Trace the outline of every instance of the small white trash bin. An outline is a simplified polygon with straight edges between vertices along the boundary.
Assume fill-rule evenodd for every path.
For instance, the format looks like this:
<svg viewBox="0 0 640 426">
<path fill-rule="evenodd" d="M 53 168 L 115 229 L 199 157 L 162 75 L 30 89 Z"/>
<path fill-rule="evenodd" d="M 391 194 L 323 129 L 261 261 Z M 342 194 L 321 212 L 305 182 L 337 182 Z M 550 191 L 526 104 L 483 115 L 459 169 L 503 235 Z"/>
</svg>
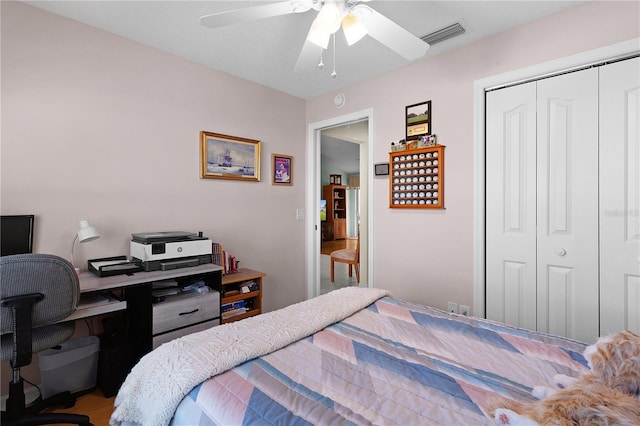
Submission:
<svg viewBox="0 0 640 426">
<path fill-rule="evenodd" d="M 43 351 L 38 354 L 41 377 L 41 385 L 42 397 L 46 398 L 61 392 L 67 391 L 74 393 L 90 389 L 96 386 L 99 347 L 100 339 L 95 336 L 88 336 L 63 342 L 59 347 Z"/>
</svg>

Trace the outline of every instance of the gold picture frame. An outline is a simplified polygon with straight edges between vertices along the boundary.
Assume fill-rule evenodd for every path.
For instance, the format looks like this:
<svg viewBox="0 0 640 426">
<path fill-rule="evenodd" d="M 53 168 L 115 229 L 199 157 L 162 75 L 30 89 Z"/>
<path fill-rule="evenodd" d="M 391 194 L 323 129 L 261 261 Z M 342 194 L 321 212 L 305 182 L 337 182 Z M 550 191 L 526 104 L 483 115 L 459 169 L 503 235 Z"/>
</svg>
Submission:
<svg viewBox="0 0 640 426">
<path fill-rule="evenodd" d="M 200 131 L 200 177 L 204 179 L 223 179 L 260 182 L 260 155 L 261 141 L 205 131 Z"/>
<path fill-rule="evenodd" d="M 272 154 L 272 184 L 282 186 L 293 186 L 293 157 L 288 155 L 276 154 Z"/>
</svg>

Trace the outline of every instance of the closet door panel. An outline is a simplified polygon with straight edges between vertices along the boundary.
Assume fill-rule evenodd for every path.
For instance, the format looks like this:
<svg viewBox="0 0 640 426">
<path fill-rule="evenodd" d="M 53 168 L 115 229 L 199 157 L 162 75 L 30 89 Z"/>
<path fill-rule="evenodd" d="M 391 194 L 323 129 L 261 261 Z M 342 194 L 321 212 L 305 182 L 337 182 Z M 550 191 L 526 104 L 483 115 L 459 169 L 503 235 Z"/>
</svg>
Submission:
<svg viewBox="0 0 640 426">
<path fill-rule="evenodd" d="M 606 65 L 600 71 L 600 113 L 601 117 L 600 136 L 600 226 L 601 262 L 600 278 L 601 318 L 601 332 L 604 336 L 627 328 L 640 334 L 640 57 Z"/>
<path fill-rule="evenodd" d="M 599 333 L 598 308 L 598 69 L 588 69 L 538 81 L 537 88 L 538 115 L 537 120 L 537 257 L 537 288 L 538 292 L 537 329 L 588 342 L 594 341 Z"/>
<path fill-rule="evenodd" d="M 549 321 L 548 332 L 557 335 L 566 336 L 572 332 L 571 326 L 575 321 L 575 317 L 576 313 L 574 309 L 573 299 L 573 295 L 577 289 L 574 273 L 576 269 L 553 266 L 548 266 L 546 279 L 544 281 L 547 286 L 545 290 L 548 295 L 548 315 Z"/>
<path fill-rule="evenodd" d="M 535 82 L 487 93 L 486 97 L 487 105 L 486 168 L 487 172 L 486 191 L 486 312 L 487 318 L 530 329 L 536 329 L 536 239 L 535 208 L 536 196 L 535 157 L 536 121 Z"/>
</svg>

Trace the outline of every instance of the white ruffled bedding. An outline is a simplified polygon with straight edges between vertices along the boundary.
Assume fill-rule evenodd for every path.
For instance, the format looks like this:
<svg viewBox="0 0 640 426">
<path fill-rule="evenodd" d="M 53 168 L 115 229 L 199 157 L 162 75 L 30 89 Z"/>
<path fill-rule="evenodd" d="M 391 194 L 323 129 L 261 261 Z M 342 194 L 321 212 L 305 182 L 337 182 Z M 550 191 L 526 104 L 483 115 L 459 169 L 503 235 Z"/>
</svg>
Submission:
<svg viewBox="0 0 640 426">
<path fill-rule="evenodd" d="M 355 287 L 346 287 L 278 310 L 188 335 L 165 344 L 143 357 L 133 369 L 122 386 L 115 400 L 115 409 L 110 420 L 112 426 L 127 424 L 158 425 L 168 425 L 176 408 L 185 395 L 196 385 L 210 377 L 228 370 L 246 361 L 272 352 L 310 335 L 359 311 L 382 297 L 390 295 L 388 291 L 384 290 Z"/>
</svg>

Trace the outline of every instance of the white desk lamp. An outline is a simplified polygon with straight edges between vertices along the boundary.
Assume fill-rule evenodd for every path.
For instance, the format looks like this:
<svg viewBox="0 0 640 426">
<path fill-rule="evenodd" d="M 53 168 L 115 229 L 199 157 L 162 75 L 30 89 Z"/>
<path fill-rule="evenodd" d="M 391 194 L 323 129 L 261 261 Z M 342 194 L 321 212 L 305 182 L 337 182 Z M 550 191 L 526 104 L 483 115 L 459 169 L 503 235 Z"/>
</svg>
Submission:
<svg viewBox="0 0 640 426">
<path fill-rule="evenodd" d="M 89 224 L 88 220 L 84 219 L 80 219 L 80 228 L 76 234 L 73 241 L 71 251 L 71 262 L 74 267 L 77 271 L 80 269 L 75 266 L 74 259 L 74 249 L 77 240 L 81 243 L 92 241 L 99 238 L 100 236 L 99 232 L 94 227 Z"/>
</svg>

